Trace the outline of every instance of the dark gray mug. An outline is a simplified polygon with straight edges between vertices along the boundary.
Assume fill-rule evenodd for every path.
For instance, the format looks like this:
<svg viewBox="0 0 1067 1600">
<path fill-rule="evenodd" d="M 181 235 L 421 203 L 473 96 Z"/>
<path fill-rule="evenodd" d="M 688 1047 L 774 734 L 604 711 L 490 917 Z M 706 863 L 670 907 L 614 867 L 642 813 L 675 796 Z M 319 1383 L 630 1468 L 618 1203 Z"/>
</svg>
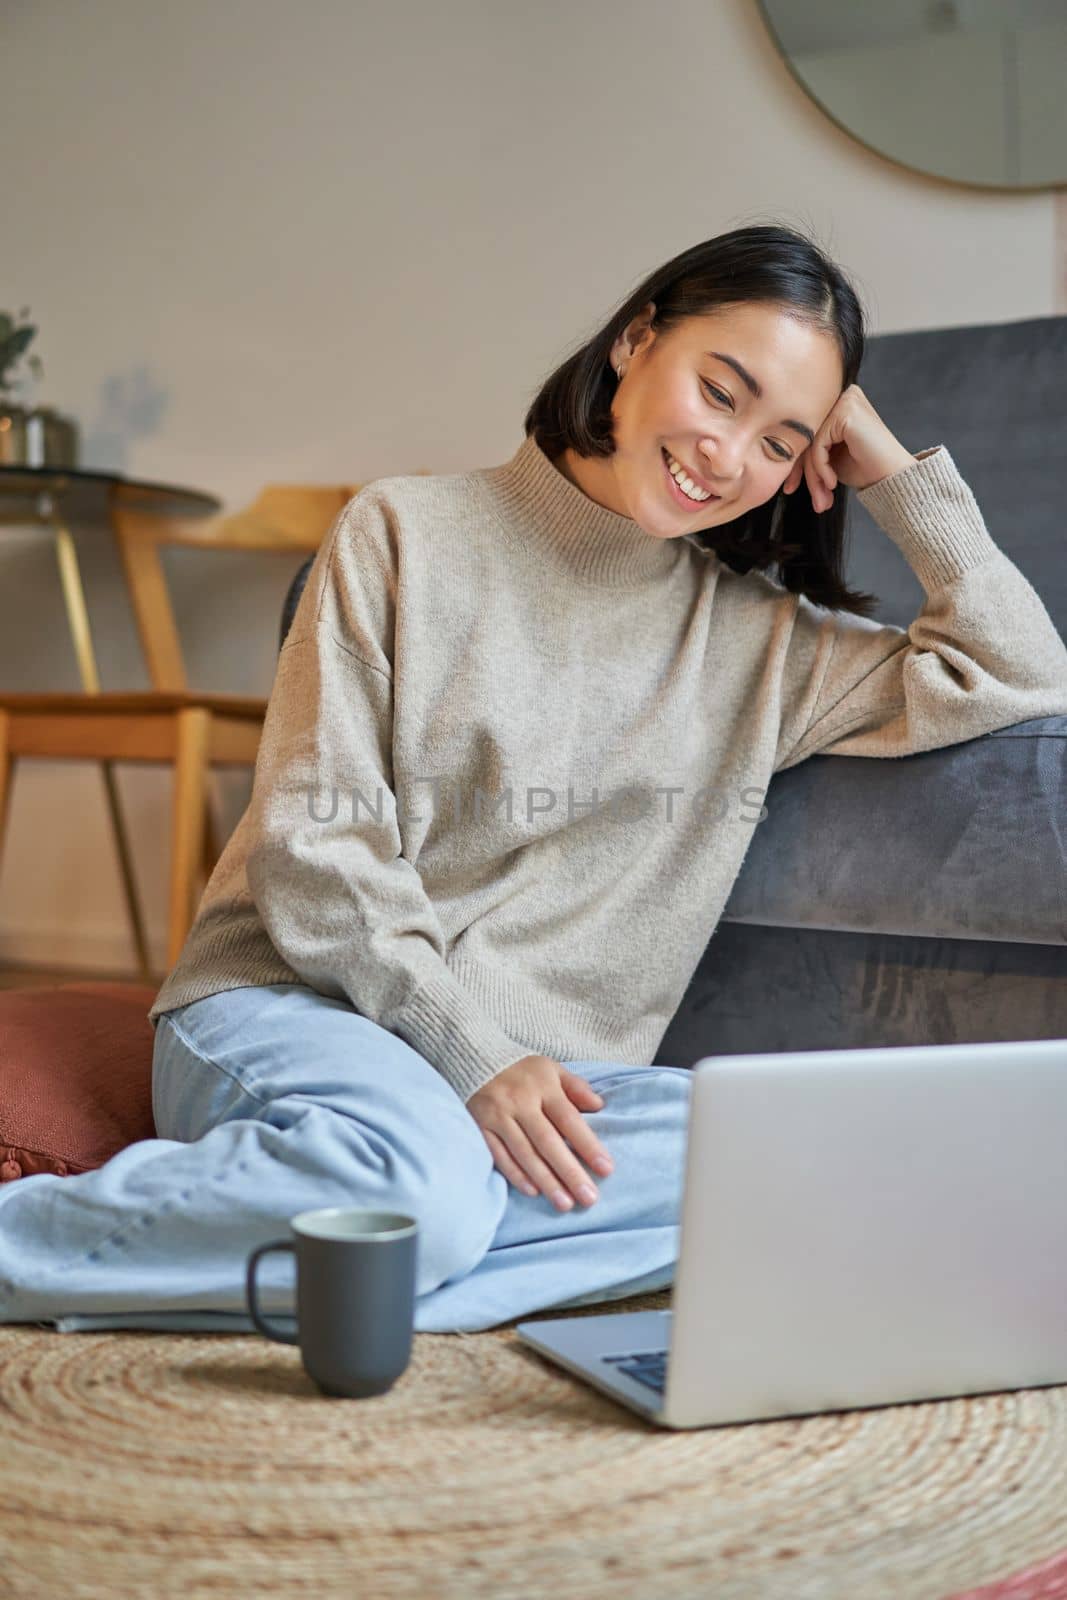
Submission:
<svg viewBox="0 0 1067 1600">
<path fill-rule="evenodd" d="M 246 1292 L 249 1314 L 257 1329 L 272 1340 L 299 1345 L 305 1371 L 327 1395 L 365 1398 L 386 1392 L 409 1365 L 413 1339 L 417 1224 L 413 1217 L 395 1212 L 335 1207 L 298 1213 L 289 1220 L 294 1239 L 272 1241 L 259 1246 L 247 1259 Z M 270 1324 L 259 1310 L 255 1269 L 261 1257 L 272 1251 L 292 1251 L 296 1260 L 297 1333 L 290 1333 Z"/>
</svg>

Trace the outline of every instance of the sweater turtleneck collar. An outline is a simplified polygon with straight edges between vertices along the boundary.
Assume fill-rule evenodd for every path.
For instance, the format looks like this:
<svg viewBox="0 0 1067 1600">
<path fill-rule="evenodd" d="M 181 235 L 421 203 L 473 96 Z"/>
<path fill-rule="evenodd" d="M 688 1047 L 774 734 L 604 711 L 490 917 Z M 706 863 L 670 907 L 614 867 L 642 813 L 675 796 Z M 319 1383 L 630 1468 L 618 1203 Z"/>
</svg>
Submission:
<svg viewBox="0 0 1067 1600">
<path fill-rule="evenodd" d="M 664 539 L 648 534 L 636 521 L 603 507 L 563 476 L 532 436 L 528 435 L 509 462 L 477 471 L 473 476 L 481 481 L 506 532 L 528 546 L 536 546 L 573 577 L 588 582 L 625 587 L 660 579 L 672 570 L 682 555 L 683 538 Z"/>
</svg>

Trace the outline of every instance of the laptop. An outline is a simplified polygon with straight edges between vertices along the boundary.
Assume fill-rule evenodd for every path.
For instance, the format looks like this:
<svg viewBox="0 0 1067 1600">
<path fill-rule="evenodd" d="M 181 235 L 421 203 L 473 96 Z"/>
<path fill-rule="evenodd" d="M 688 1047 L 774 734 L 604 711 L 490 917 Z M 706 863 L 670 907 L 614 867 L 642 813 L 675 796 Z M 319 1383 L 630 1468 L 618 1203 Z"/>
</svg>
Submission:
<svg viewBox="0 0 1067 1600">
<path fill-rule="evenodd" d="M 539 1353 L 661 1427 L 685 1429 L 1067 1383 L 1067 1038 L 1033 1041 L 855 1049 L 704 1058 L 694 1069 L 672 1309 L 550 1318 L 518 1323 L 516 1333 Z"/>
</svg>

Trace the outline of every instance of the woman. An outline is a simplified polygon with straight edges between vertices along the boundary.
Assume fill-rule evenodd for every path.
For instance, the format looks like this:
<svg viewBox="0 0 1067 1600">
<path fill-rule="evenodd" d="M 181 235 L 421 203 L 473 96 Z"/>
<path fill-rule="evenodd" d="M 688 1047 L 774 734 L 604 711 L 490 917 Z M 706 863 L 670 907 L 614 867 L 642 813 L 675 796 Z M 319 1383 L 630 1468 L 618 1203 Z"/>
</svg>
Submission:
<svg viewBox="0 0 1067 1600">
<path fill-rule="evenodd" d="M 352 499 L 318 553 L 279 660 L 249 805 L 215 869 L 182 954 L 155 1001 L 154 1111 L 159 1134 L 79 1177 L 23 1179 L 0 1203 L 0 1320 L 114 1312 L 120 1324 L 187 1326 L 167 1314 L 203 1310 L 243 1324 L 245 1258 L 303 1208 L 350 1204 L 404 1210 L 420 1220 L 416 1323 L 421 1332 L 481 1328 L 546 1307 L 607 1300 L 672 1280 L 690 1075 L 650 1064 L 729 897 L 773 774 L 818 751 L 889 758 L 949 744 L 1067 707 L 1067 654 L 1034 590 L 991 539 L 972 496 L 942 444 L 911 455 L 856 385 L 864 347 L 863 312 L 845 275 L 808 240 L 785 228 L 756 225 L 698 244 L 659 269 L 545 383 L 527 412 L 525 441 L 505 465 L 450 476 L 382 478 Z M 846 491 L 853 488 L 920 577 L 927 599 L 908 632 L 869 620 L 873 598 L 844 586 Z M 292 1262 L 272 1257 L 266 1309 L 292 1309 Z"/>
</svg>

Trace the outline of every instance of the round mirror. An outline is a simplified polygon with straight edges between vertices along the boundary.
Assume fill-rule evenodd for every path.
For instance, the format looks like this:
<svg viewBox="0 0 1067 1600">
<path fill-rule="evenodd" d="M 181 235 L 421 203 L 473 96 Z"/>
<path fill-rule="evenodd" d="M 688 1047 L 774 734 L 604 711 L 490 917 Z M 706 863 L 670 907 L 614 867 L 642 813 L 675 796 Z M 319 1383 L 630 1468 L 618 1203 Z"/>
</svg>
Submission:
<svg viewBox="0 0 1067 1600">
<path fill-rule="evenodd" d="M 895 0 L 891 7 L 846 0 L 757 0 L 768 30 L 797 81 L 832 121 L 866 147 L 910 169 L 979 188 L 1018 191 L 1067 186 L 1067 0 Z"/>
</svg>

